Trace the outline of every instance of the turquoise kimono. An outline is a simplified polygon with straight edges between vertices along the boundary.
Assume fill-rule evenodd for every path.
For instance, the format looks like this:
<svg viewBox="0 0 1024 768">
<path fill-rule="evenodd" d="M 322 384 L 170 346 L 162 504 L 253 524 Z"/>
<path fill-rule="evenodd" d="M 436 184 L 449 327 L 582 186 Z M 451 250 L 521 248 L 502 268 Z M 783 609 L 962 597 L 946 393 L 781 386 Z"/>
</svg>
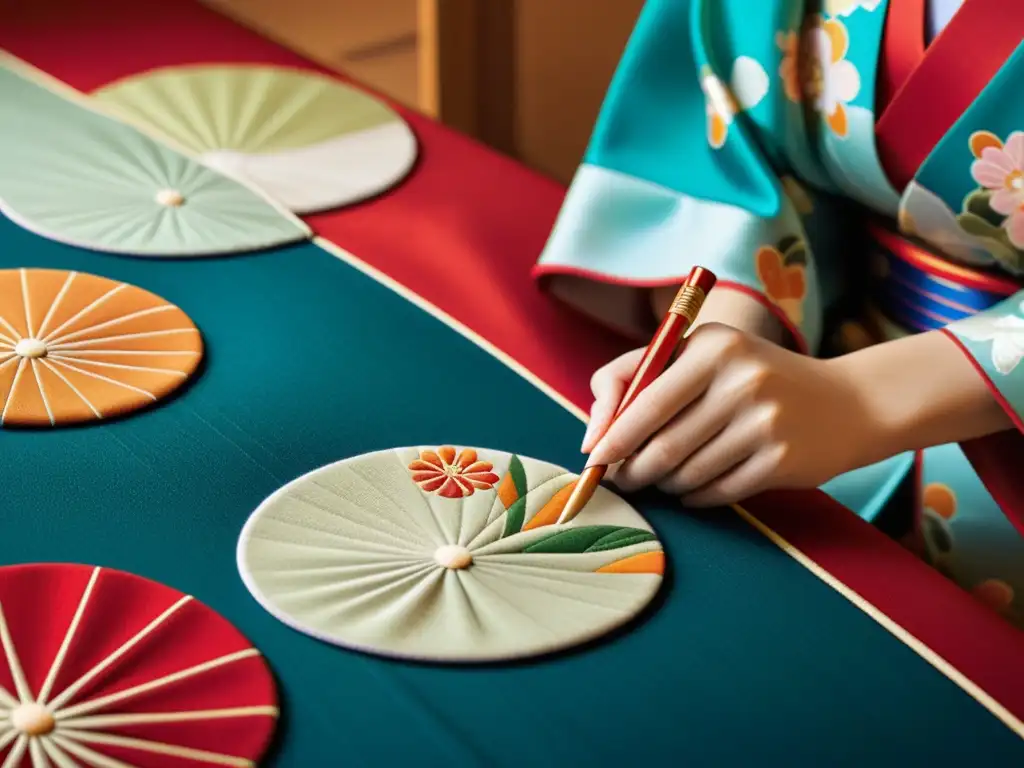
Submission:
<svg viewBox="0 0 1024 768">
<path fill-rule="evenodd" d="M 956 342 L 1018 426 L 1024 407 L 1024 296 L 1016 277 L 1024 272 L 1024 76 L 1024 14 L 1006 2 L 1000 15 L 980 9 L 988 0 L 967 0 L 902 89 L 882 105 L 882 64 L 891 0 L 826 0 L 819 10 L 800 0 L 648 0 L 615 74 L 586 153 L 536 271 L 542 282 L 558 296 L 639 342 L 649 332 L 640 306 L 643 289 L 677 283 L 696 262 L 715 271 L 722 285 L 756 296 L 788 327 L 797 349 L 824 356 L 918 331 L 941 330 Z M 987 451 L 987 466 L 1002 476 L 999 504 L 984 483 L 967 446 L 943 445 L 858 470 L 831 481 L 824 489 L 869 519 L 875 517 L 903 482 L 917 482 L 916 528 L 924 555 L 943 572 L 1018 623 L 1024 623 L 1024 540 L 1012 521 L 1024 508 L 1010 497 L 1024 498 L 1024 479 L 1013 479 L 1009 458 Z M 956 35 L 976 38 L 979 24 L 993 35 L 985 44 L 991 72 L 961 108 L 942 101 L 942 72 L 955 57 Z M 902 178 L 882 162 L 886 151 L 910 169 Z M 937 130 L 933 147 L 913 144 Z M 957 108 L 944 126 L 941 109 Z M 936 104 L 934 119 L 921 105 Z"/>
</svg>

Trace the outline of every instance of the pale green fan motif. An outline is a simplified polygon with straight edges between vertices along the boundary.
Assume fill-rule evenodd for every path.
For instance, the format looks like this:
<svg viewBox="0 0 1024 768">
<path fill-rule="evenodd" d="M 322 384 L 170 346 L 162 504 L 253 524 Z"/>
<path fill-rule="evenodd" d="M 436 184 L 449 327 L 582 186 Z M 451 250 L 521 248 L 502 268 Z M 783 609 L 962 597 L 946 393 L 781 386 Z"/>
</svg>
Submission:
<svg viewBox="0 0 1024 768">
<path fill-rule="evenodd" d="M 196 154 L 201 161 L 259 189 L 296 213 L 308 213 L 342 206 L 379 194 L 400 181 L 412 167 L 417 154 L 416 138 L 398 114 L 375 97 L 326 76 L 281 67 L 216 65 L 166 68 L 133 76 L 98 89 L 93 96 L 110 111 L 156 134 L 162 134 Z"/>
<path fill-rule="evenodd" d="M 582 515 L 561 526 L 556 517 L 576 476 L 550 464 L 493 450 L 441 448 L 399 448 L 355 457 L 316 470 L 282 487 L 253 513 L 240 535 L 237 554 L 240 573 L 251 593 L 272 614 L 295 629 L 333 644 L 387 656 L 454 662 L 475 662 L 526 657 L 567 648 L 597 637 L 629 621 L 650 602 L 662 582 L 663 552 L 650 526 L 630 505 L 609 490 L 600 488 Z"/>
<path fill-rule="evenodd" d="M 302 240 L 311 236 L 307 227 L 283 208 L 236 181 L 158 143 L 133 128 L 56 93 L 0 59 L 0 208 L 11 220 L 44 237 L 89 249 L 141 256 L 201 256 L 250 251 Z"/>
</svg>

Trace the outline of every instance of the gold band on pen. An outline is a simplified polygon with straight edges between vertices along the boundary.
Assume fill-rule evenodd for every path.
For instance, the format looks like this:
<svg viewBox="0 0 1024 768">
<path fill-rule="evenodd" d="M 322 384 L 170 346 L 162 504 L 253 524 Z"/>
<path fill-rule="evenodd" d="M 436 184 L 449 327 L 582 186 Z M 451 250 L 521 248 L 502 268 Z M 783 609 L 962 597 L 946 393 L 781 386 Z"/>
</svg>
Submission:
<svg viewBox="0 0 1024 768">
<path fill-rule="evenodd" d="M 696 320 L 697 315 L 706 297 L 705 292 L 697 285 L 684 285 L 676 295 L 669 309 L 670 313 L 686 318 L 692 325 Z"/>
</svg>

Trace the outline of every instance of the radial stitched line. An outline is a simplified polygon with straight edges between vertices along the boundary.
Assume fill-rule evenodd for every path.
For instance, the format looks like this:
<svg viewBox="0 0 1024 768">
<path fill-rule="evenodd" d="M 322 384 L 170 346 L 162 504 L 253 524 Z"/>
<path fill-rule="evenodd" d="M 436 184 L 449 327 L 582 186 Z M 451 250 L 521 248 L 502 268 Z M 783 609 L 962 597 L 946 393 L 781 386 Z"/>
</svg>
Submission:
<svg viewBox="0 0 1024 768">
<path fill-rule="evenodd" d="M 19 700 L 16 704 L 23 704 L 32 702 L 33 698 L 31 690 L 23 671 L 10 632 L 9 627 L 3 607 L 0 602 L 0 643 L 7 657 L 8 664 Z M 3 694 L 9 697 L 9 693 L 4 690 Z"/>
<path fill-rule="evenodd" d="M 254 764 L 247 759 L 235 756 L 173 745 L 162 742 L 110 734 L 103 734 L 71 729 L 62 731 L 65 737 L 89 744 L 100 744 L 110 746 L 118 746 L 145 752 L 201 761 L 240 768 L 248 768 Z"/>
<path fill-rule="evenodd" d="M 29 740 L 29 753 L 33 768 L 49 768 L 48 761 L 45 755 L 40 739 L 34 738 Z"/>
<path fill-rule="evenodd" d="M 32 325 L 31 312 L 31 306 L 28 287 L 27 273 L 25 268 L 20 268 L 19 272 L 23 305 L 28 338 L 32 338 L 35 336 Z"/>
<path fill-rule="evenodd" d="M 74 271 L 71 271 L 62 286 L 58 293 L 50 304 L 49 308 L 37 332 L 40 337 L 44 337 L 46 329 L 60 305 L 64 299 L 74 279 L 78 273 Z"/>
<path fill-rule="evenodd" d="M 273 521 L 291 527 L 309 531 L 314 531 L 346 543 L 351 545 L 351 538 L 324 528 L 306 523 L 300 523 L 284 518 L 274 516 L 272 512 L 268 512 L 263 519 Z M 366 546 L 373 546 L 383 553 L 404 556 L 409 555 L 408 551 L 395 548 L 376 542 L 367 542 L 365 541 L 360 544 Z M 328 548 L 335 552 L 340 548 Z"/>
<path fill-rule="evenodd" d="M 7 758 L 4 763 L 2 768 L 18 768 L 25 753 L 27 751 L 28 737 L 21 733 L 18 737 Z"/>
<path fill-rule="evenodd" d="M 157 396 L 148 391 L 120 381 L 80 368 L 75 365 L 59 360 L 52 360 L 53 364 L 59 366 L 75 371 L 80 374 L 114 385 L 127 389 L 146 396 L 154 401 L 158 400 Z"/>
<path fill-rule="evenodd" d="M 372 493 L 388 502 L 402 517 L 421 530 L 428 540 L 436 546 L 446 543 L 442 529 L 435 523 L 435 530 L 433 534 L 426 526 L 424 521 L 396 499 L 379 486 L 374 484 L 353 467 L 343 464 L 337 466 L 337 470 L 342 471 L 355 478 L 367 489 Z M 401 471 L 405 473 L 409 471 L 395 451 L 391 453 L 402 467 Z M 340 493 L 333 488 L 324 488 L 340 499 L 345 499 Z"/>
<path fill-rule="evenodd" d="M 483 581 L 478 574 L 471 579 L 467 579 L 467 584 L 472 583 L 484 590 L 490 593 L 516 613 L 530 622 L 539 627 L 548 634 L 556 639 L 559 637 L 559 633 L 553 630 L 534 616 L 529 615 L 522 609 L 507 598 L 497 590 Z"/>
<path fill-rule="evenodd" d="M 512 563 L 503 568 L 488 567 L 482 563 L 479 571 L 511 585 L 516 580 L 520 580 L 523 589 L 540 589 L 549 596 L 622 614 L 631 614 L 635 608 L 636 590 L 619 590 L 611 589 L 601 584 L 585 585 L 585 588 L 596 593 L 605 593 L 628 601 L 629 605 L 612 604 L 590 600 L 560 590 L 567 589 L 566 585 L 558 583 L 557 579 L 552 579 L 549 574 L 546 578 L 524 570 L 520 571 Z M 582 577 L 592 575 L 593 571 L 575 571 Z M 501 575 L 489 572 L 501 570 Z M 572 588 L 584 585 L 572 584 Z"/>
<path fill-rule="evenodd" d="M 284 589 L 279 588 L 272 590 L 275 598 L 284 601 L 297 596 L 325 595 L 330 597 L 332 592 L 342 593 L 340 597 L 334 597 L 338 602 L 335 607 L 358 607 L 398 588 L 403 588 L 410 582 L 418 582 L 431 574 L 441 572 L 434 562 L 424 562 L 411 566 L 406 566 L 399 570 L 408 572 L 399 576 L 385 573 L 376 575 L 376 579 L 366 576 L 340 583 L 336 582 L 318 585 L 314 587 L 303 586 Z M 345 591 L 360 589 L 362 585 L 372 580 L 378 582 L 369 585 L 353 596 L 344 596 Z"/>
<path fill-rule="evenodd" d="M 15 729 L 8 719 L 4 724 L 7 730 L 0 734 L 0 750 L 4 749 L 19 736 L 19 732 Z"/>
<path fill-rule="evenodd" d="M 56 764 L 57 768 L 79 768 L 78 764 L 73 761 L 65 752 L 61 750 L 51 738 L 39 739 L 48 758 Z"/>
<path fill-rule="evenodd" d="M 12 345 L 16 345 L 17 341 L 20 341 L 22 337 L 20 333 L 0 314 L 0 324 L 10 332 L 12 338 L 8 338 L 7 336 L 3 336 L 3 340 L 6 341 Z"/>
<path fill-rule="evenodd" d="M 137 311 L 91 326 L 68 333 L 58 338 L 52 339 L 47 345 L 56 345 L 72 340 L 77 337 L 84 335 L 115 325 L 128 321 L 151 315 L 173 310 L 178 309 L 176 306 L 169 304 L 164 304 L 159 306 Z"/>
<path fill-rule="evenodd" d="M 5 424 L 7 413 L 23 373 L 26 360 L 25 358 L 18 358 L 17 368 L 10 388 L 6 396 L 2 412 L 0 412 L 0 425 Z M 4 366 L 8 365 L 5 362 Z"/>
<path fill-rule="evenodd" d="M 90 730 L 96 728 L 110 727 L 117 728 L 134 725 L 149 724 L 183 723 L 198 720 L 211 721 L 255 717 L 275 717 L 279 714 L 277 708 L 272 706 L 252 706 L 207 710 L 131 713 L 120 715 L 101 715 L 71 718 L 61 720 L 62 729 Z"/>
<path fill-rule="evenodd" d="M 100 674 L 152 633 L 183 606 L 190 602 L 194 598 L 185 595 L 153 620 L 145 627 L 116 649 L 104 659 L 83 675 L 55 698 L 51 704 L 51 709 L 60 709 L 83 687 Z"/>
<path fill-rule="evenodd" d="M 59 355 L 65 357 L 70 357 L 74 358 L 85 357 L 96 355 L 146 355 L 169 356 L 201 355 L 201 353 L 195 350 L 113 350 L 103 349 L 99 350 L 77 349 L 70 350 L 61 350 L 55 354 L 47 355 L 52 356 Z"/>
<path fill-rule="evenodd" d="M 100 410 L 89 401 L 81 391 L 76 387 L 58 370 L 50 363 L 44 359 L 40 361 L 45 367 L 62 381 L 87 405 L 97 418 L 102 418 L 102 414 Z"/>
<path fill-rule="evenodd" d="M 42 381 L 39 372 L 38 359 L 30 359 L 29 364 L 35 379 L 37 387 L 51 426 L 55 425 L 55 419 Z"/>
<path fill-rule="evenodd" d="M 150 338 L 185 333 L 195 333 L 199 331 L 194 327 L 142 332 L 109 336 L 52 345 L 50 348 L 56 351 L 62 351 L 95 345 L 112 341 L 118 341 L 128 339 Z"/>
<path fill-rule="evenodd" d="M 101 569 L 97 567 L 93 570 L 80 598 L 79 603 L 66 631 L 60 647 L 57 652 L 37 697 L 37 703 L 45 706 L 75 635 L 79 627 L 87 605 L 99 576 Z"/>
<path fill-rule="evenodd" d="M 260 652 L 254 648 L 251 648 L 222 656 L 141 684 L 94 699 L 84 701 L 73 706 L 62 709 L 53 715 L 59 721 L 68 718 L 81 716 L 105 707 L 163 687 L 245 659 L 260 657 Z"/>
<path fill-rule="evenodd" d="M 411 538 L 407 538 L 390 530 L 384 530 L 370 523 L 358 522 L 338 511 L 303 496 L 298 492 L 292 492 L 287 498 L 299 501 L 324 512 L 371 531 L 386 534 L 396 541 L 402 544 L 418 550 L 424 546 L 424 542 Z M 312 484 L 342 501 L 348 510 L 355 510 L 366 513 L 366 517 L 380 524 L 386 524 L 395 531 L 405 533 L 405 529 L 398 525 L 374 515 L 358 505 L 351 503 L 331 488 L 313 480 Z"/>
<path fill-rule="evenodd" d="M 79 357 L 72 357 L 61 354 L 52 353 L 46 356 L 56 361 L 60 361 L 76 363 L 80 365 L 91 365 L 122 370 L 137 371 L 152 373 L 165 374 L 178 377 L 187 378 L 189 374 L 185 372 L 174 369 L 167 369 L 133 365 L 112 363 L 103 361 L 92 361 L 84 360 Z"/>
<path fill-rule="evenodd" d="M 48 344 L 53 338 L 67 327 L 105 303 L 110 298 L 129 286 L 124 283 L 120 283 L 82 309 L 41 340 Z"/>
</svg>

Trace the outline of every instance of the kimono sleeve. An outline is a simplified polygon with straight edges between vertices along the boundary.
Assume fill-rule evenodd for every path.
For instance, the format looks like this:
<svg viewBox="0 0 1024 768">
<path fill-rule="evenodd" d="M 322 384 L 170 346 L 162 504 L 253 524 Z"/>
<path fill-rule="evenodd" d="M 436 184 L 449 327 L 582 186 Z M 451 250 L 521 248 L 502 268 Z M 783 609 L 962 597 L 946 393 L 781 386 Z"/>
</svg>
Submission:
<svg viewBox="0 0 1024 768">
<path fill-rule="evenodd" d="M 752 57 L 742 56 L 711 62 L 699 0 L 647 0 L 606 97 L 589 146 L 534 273 L 545 289 L 597 320 L 638 340 L 646 340 L 653 317 L 645 299 L 649 288 L 680 283 L 694 264 L 711 269 L 719 277 L 718 288 L 744 291 L 764 303 L 790 331 L 798 348 L 814 353 L 821 339 L 823 304 L 819 274 L 805 232 L 805 219 L 813 214 L 814 200 L 790 178 L 781 179 L 756 141 L 757 128 L 744 114 L 784 85 Z M 767 44 L 774 45 L 773 31 L 765 29 Z"/>
</svg>

